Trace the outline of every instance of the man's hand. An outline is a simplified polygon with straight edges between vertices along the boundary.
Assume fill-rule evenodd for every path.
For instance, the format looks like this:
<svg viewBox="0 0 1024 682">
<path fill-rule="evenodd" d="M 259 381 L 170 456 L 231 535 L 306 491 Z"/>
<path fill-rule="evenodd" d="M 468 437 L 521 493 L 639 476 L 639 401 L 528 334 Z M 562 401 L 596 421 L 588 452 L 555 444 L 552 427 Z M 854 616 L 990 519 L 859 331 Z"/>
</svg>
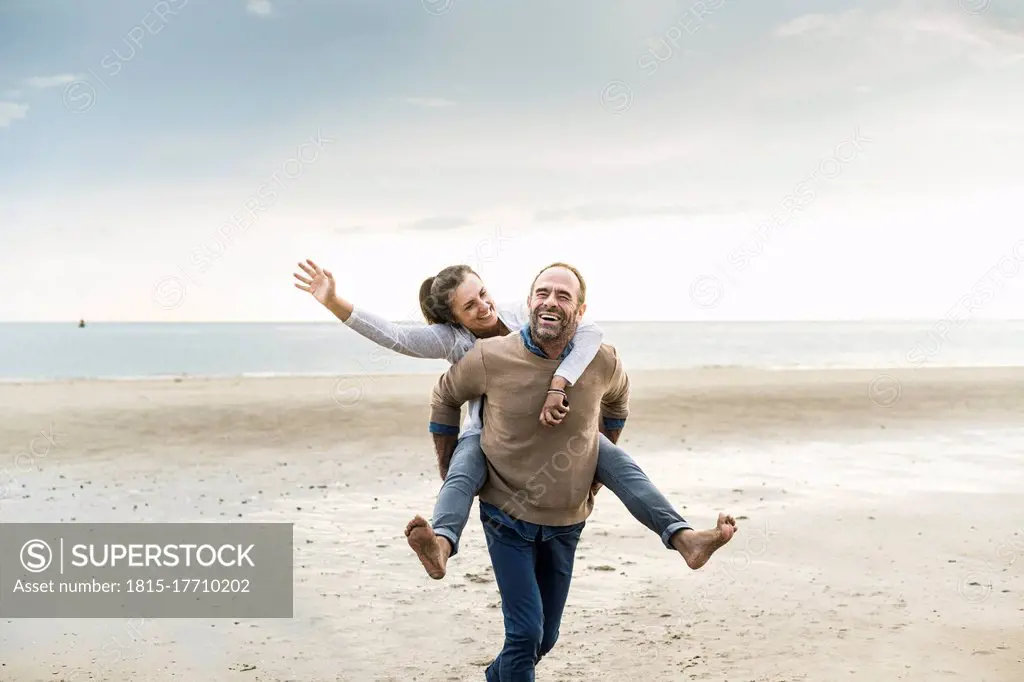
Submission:
<svg viewBox="0 0 1024 682">
<path fill-rule="evenodd" d="M 599 432 L 606 436 L 613 444 L 616 444 L 622 431 L 621 429 L 615 430 L 609 430 L 605 428 L 603 417 L 599 424 Z M 591 488 L 591 493 L 596 496 L 597 492 L 604 486 L 595 479 Z"/>
<path fill-rule="evenodd" d="M 442 482 L 446 479 L 453 454 L 457 443 L 458 437 L 439 434 L 435 433 L 433 436 L 437 461 L 438 469 Z"/>
<path fill-rule="evenodd" d="M 619 438 L 622 432 L 622 429 L 610 430 L 606 429 L 604 425 L 604 421 L 602 418 L 599 425 L 599 432 L 607 437 L 613 444 L 617 444 Z"/>
</svg>

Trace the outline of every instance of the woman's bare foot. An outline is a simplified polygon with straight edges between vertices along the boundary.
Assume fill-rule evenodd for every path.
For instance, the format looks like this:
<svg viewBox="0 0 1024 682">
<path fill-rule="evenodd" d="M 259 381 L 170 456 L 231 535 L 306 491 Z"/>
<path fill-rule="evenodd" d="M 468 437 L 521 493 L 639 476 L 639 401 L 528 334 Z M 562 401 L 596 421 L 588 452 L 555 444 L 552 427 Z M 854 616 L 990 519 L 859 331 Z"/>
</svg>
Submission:
<svg viewBox="0 0 1024 682">
<path fill-rule="evenodd" d="M 405 532 L 409 546 L 415 551 L 421 563 L 430 577 L 437 580 L 442 579 L 446 573 L 446 566 L 451 550 L 451 546 L 448 540 L 435 534 L 427 521 L 417 514 L 407 525 Z"/>
<path fill-rule="evenodd" d="M 671 540 L 671 544 L 683 557 L 689 567 L 695 570 L 701 568 L 711 557 L 715 551 L 729 542 L 737 529 L 735 521 L 732 516 L 720 513 L 718 517 L 717 528 L 697 531 L 686 529 L 676 533 Z"/>
</svg>

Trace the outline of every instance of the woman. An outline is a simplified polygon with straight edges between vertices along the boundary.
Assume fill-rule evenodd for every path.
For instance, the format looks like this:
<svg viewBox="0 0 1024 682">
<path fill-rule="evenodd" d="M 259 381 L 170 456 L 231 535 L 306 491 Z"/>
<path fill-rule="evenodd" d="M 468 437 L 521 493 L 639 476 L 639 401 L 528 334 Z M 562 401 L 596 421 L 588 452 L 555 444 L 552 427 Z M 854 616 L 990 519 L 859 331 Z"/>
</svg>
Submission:
<svg viewBox="0 0 1024 682">
<path fill-rule="evenodd" d="M 354 331 L 383 347 L 412 357 L 445 359 L 454 364 L 474 345 L 476 339 L 518 332 L 530 319 L 525 304 L 496 305 L 478 275 L 467 265 L 448 266 L 420 286 L 420 309 L 429 325 L 397 325 L 356 307 L 336 294 L 334 275 L 309 260 L 298 264 L 306 276 L 294 273 L 297 288 L 306 291 Z M 470 513 L 473 499 L 487 480 L 487 462 L 480 445 L 482 400 L 471 401 L 451 463 L 438 462 L 443 482 L 434 510 L 432 527 L 418 515 L 407 527 L 406 534 L 432 579 L 444 578 L 448 558 L 457 553 L 459 540 Z M 611 489 L 638 521 L 660 536 L 667 548 L 677 550 L 692 569 L 700 568 L 731 536 L 735 523 L 730 516 L 720 515 L 717 529 L 694 531 L 657 489 L 630 456 L 601 433 L 596 480 Z M 577 381 L 602 346 L 603 333 L 595 323 L 581 322 L 573 338 L 573 347 L 552 376 L 551 388 L 563 390 Z M 569 410 L 559 393 L 551 393 L 538 419 L 547 426 L 557 426 Z"/>
</svg>

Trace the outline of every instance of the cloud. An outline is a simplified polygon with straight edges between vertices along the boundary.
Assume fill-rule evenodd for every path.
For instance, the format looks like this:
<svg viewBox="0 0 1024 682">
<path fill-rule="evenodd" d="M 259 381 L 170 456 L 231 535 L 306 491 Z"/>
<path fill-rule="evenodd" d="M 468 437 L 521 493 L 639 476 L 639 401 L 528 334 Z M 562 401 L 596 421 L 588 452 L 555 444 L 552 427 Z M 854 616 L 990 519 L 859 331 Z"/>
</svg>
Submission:
<svg viewBox="0 0 1024 682">
<path fill-rule="evenodd" d="M 893 106 L 883 99 L 901 93 L 908 103 L 927 91 L 938 92 L 979 72 L 996 79 L 996 71 L 1020 66 L 1024 60 L 1024 35 L 1019 28 L 994 16 L 973 16 L 952 4 L 955 8 L 896 6 L 875 10 L 866 9 L 825 14 L 807 14 L 768 29 L 773 46 L 738 59 L 735 66 L 727 65 L 716 72 L 717 78 L 730 86 L 734 106 L 760 107 L 766 116 L 773 110 L 784 116 L 794 113 L 798 99 L 806 116 L 808 107 L 831 107 L 834 111 L 863 103 L 873 107 Z"/>
<path fill-rule="evenodd" d="M 366 228 L 362 226 L 347 226 L 341 227 L 334 228 L 333 232 L 338 235 L 346 235 L 364 232 L 366 232 Z"/>
<path fill-rule="evenodd" d="M 455 102 L 444 98 L 434 97 L 410 97 L 403 99 L 406 103 L 429 108 L 439 108 L 455 106 Z"/>
<path fill-rule="evenodd" d="M 930 36 L 971 57 L 975 63 L 990 66 L 1002 66 L 1024 60 L 1024 35 L 998 26 L 979 22 L 970 22 L 959 16 L 947 14 L 936 14 L 919 17 L 907 28 L 918 36 Z"/>
<path fill-rule="evenodd" d="M 797 17 L 777 27 L 774 33 L 777 38 L 787 38 L 812 33 L 818 35 L 834 35 L 841 32 L 855 20 L 860 13 L 860 10 L 850 10 L 845 12 L 831 15 L 816 13 L 808 14 Z"/>
<path fill-rule="evenodd" d="M 66 85 L 75 81 L 79 78 L 73 74 L 60 74 L 52 76 L 41 76 L 26 78 L 24 82 L 30 87 L 34 89 L 44 89 Z"/>
<path fill-rule="evenodd" d="M 270 0 L 247 0 L 246 10 L 250 13 L 260 16 L 268 16 L 272 14 L 272 6 Z"/>
<path fill-rule="evenodd" d="M 435 230 L 450 230 L 473 225 L 473 221 L 466 217 L 450 216 L 439 216 L 419 220 L 404 226 L 405 229 L 426 231 Z"/>
<path fill-rule="evenodd" d="M 10 99 L 16 99 L 20 98 L 23 94 L 21 90 L 12 89 L 4 92 L 4 97 Z"/>
<path fill-rule="evenodd" d="M 932 58 L 965 57 L 976 64 L 986 66 L 999 66 L 1013 63 L 1024 59 L 1024 34 L 999 25 L 996 21 L 983 20 L 962 11 L 934 9 L 923 11 L 900 9 L 888 9 L 871 12 L 856 9 L 834 14 L 809 14 L 797 17 L 777 27 L 773 33 L 777 38 L 830 39 L 841 37 L 860 40 L 867 49 L 883 40 L 891 41 L 891 48 L 914 53 L 916 57 Z M 893 56 L 888 55 L 887 63 L 898 62 Z"/>
<path fill-rule="evenodd" d="M 7 128 L 14 120 L 27 118 L 28 105 L 11 102 L 0 101 L 0 128 Z"/>
<path fill-rule="evenodd" d="M 559 222 L 566 221 L 589 222 L 600 222 L 643 217 L 690 216 L 713 215 L 742 210 L 738 207 L 727 208 L 722 206 L 676 205 L 661 205 L 647 206 L 607 203 L 591 203 L 569 208 L 543 209 L 534 212 L 534 222 Z"/>
</svg>

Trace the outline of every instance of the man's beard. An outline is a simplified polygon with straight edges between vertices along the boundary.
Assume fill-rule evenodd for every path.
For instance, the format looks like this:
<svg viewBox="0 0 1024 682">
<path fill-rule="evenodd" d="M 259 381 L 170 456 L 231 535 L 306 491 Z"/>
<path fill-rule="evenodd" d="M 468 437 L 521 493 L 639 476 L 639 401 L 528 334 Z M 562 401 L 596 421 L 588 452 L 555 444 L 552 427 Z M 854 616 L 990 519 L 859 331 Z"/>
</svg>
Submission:
<svg viewBox="0 0 1024 682">
<path fill-rule="evenodd" d="M 553 342 L 561 340 L 567 340 L 575 330 L 576 314 L 567 316 L 559 309 L 546 309 L 536 308 L 531 313 L 531 326 L 534 336 L 539 340 L 545 342 Z M 560 318 L 560 323 L 557 328 L 550 325 L 542 326 L 539 319 L 542 314 L 554 315 Z"/>
</svg>

